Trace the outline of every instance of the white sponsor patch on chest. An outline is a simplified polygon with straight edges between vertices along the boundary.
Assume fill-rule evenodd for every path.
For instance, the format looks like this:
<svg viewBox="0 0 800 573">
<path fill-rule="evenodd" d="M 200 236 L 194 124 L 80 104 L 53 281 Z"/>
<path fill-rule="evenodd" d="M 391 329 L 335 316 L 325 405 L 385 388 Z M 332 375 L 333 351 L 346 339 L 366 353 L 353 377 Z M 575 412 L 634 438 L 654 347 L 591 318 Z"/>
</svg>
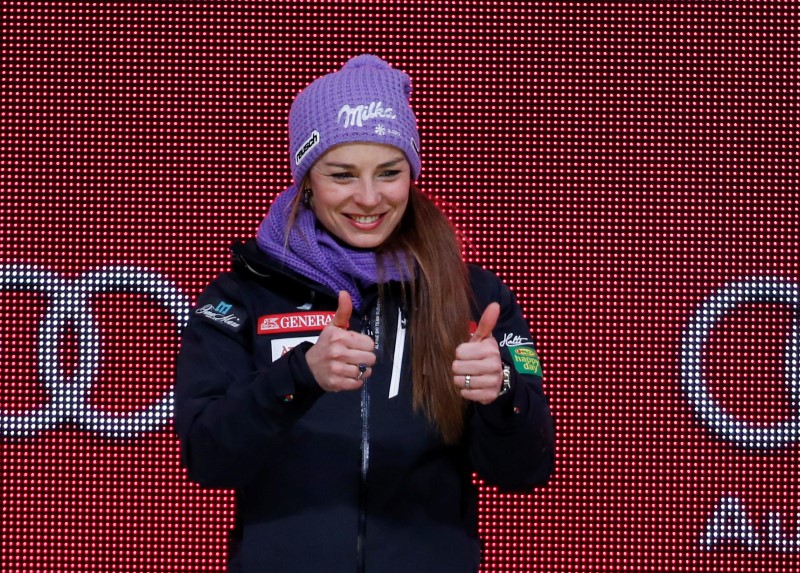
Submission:
<svg viewBox="0 0 800 573">
<path fill-rule="evenodd" d="M 274 362 L 290 351 L 296 346 L 307 341 L 313 344 L 318 340 L 318 336 L 308 336 L 306 337 L 297 337 L 274 339 L 270 341 L 271 345 L 272 361 Z"/>
</svg>

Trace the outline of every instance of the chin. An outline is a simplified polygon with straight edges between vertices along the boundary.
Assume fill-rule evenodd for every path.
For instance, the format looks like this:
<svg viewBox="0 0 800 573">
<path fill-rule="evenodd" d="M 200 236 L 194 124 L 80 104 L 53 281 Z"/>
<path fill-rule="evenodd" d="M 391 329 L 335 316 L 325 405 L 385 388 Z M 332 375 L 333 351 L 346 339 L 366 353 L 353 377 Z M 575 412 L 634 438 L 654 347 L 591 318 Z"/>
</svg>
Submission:
<svg viewBox="0 0 800 573">
<path fill-rule="evenodd" d="M 347 240 L 346 242 L 353 247 L 361 249 L 375 249 L 379 247 L 385 240 L 385 238 L 371 238 L 367 239 L 362 237 L 355 240 Z"/>
</svg>

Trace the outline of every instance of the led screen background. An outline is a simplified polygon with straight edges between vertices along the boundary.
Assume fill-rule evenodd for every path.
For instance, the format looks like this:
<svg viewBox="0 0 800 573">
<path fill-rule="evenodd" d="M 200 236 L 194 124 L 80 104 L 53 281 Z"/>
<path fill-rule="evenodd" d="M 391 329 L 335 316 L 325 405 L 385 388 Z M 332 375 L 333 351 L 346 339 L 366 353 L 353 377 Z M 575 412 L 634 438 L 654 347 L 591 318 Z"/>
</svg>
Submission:
<svg viewBox="0 0 800 573">
<path fill-rule="evenodd" d="M 466 257 L 497 272 L 516 292 L 537 337 L 558 430 L 558 468 L 549 487 L 521 497 L 481 489 L 481 531 L 486 547 L 483 571 L 795 571 L 800 551 L 798 477 L 800 430 L 798 214 L 797 2 L 2 2 L 2 147 L 0 340 L 2 499 L 2 570 L 10 572 L 161 571 L 222 571 L 233 496 L 189 484 L 178 462 L 169 395 L 180 326 L 202 286 L 228 265 L 227 247 L 234 238 L 251 237 L 274 195 L 290 182 L 284 120 L 299 88 L 360 52 L 375 52 L 411 75 L 423 149 L 422 187 L 445 209 L 463 235 Z"/>
</svg>

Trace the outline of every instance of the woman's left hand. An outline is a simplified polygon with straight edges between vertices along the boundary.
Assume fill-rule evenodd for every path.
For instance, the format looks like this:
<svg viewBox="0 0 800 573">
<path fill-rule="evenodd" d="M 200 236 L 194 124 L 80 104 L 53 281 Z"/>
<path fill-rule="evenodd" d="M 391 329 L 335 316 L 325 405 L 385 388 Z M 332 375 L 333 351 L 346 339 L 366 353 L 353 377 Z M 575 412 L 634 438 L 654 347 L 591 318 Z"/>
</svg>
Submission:
<svg viewBox="0 0 800 573">
<path fill-rule="evenodd" d="M 484 312 L 477 329 L 469 341 L 458 346 L 456 350 L 456 358 L 453 363 L 452 368 L 454 375 L 453 381 L 460 390 L 463 398 L 483 404 L 488 404 L 494 401 L 500 393 L 502 385 L 502 362 L 498 343 L 492 334 L 500 313 L 500 307 L 498 303 L 491 303 Z"/>
</svg>

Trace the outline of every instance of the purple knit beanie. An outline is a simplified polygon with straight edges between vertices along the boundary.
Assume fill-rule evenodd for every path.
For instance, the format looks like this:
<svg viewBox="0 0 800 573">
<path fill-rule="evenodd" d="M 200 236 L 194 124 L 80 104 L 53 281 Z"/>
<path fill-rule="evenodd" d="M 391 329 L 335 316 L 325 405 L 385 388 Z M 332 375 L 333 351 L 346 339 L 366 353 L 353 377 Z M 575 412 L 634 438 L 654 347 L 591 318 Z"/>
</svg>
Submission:
<svg viewBox="0 0 800 573">
<path fill-rule="evenodd" d="M 415 117 L 408 100 L 411 90 L 411 79 L 403 72 L 395 69 L 377 56 L 365 54 L 352 58 L 338 71 L 318 78 L 298 94 L 292 105 L 289 116 L 289 130 L 291 165 L 294 182 L 299 187 L 311 166 L 333 146 L 344 143 L 369 142 L 391 145 L 403 151 L 410 165 L 412 179 L 417 179 L 420 171 L 419 137 Z"/>
</svg>

